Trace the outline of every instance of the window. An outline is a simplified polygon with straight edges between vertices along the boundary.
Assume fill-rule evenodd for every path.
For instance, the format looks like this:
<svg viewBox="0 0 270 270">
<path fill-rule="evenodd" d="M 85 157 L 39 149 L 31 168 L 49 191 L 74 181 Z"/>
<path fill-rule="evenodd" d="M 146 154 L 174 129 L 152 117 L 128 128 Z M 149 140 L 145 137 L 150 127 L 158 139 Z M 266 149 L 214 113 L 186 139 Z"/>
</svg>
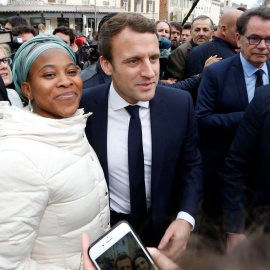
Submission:
<svg viewBox="0 0 270 270">
<path fill-rule="evenodd" d="M 155 8 L 155 4 L 154 0 L 148 0 L 147 3 L 147 12 L 150 13 L 154 13 Z"/>
<path fill-rule="evenodd" d="M 130 1 L 132 0 L 121 0 L 121 5 L 125 10 L 126 11 L 130 11 Z"/>
<path fill-rule="evenodd" d="M 137 12 L 143 12 L 143 0 L 135 0 L 134 3 L 134 11 Z"/>
</svg>

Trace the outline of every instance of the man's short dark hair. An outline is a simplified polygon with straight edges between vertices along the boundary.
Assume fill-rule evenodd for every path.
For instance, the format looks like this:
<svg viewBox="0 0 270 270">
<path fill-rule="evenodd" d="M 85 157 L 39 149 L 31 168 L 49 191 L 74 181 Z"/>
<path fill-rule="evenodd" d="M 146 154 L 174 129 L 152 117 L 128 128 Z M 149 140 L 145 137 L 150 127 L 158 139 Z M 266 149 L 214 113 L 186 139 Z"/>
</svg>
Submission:
<svg viewBox="0 0 270 270">
<path fill-rule="evenodd" d="M 22 34 L 28 33 L 32 33 L 34 37 L 35 35 L 36 37 L 36 34 L 34 28 L 33 28 L 29 26 L 23 25 L 19 25 L 15 27 L 12 30 L 12 35 L 14 36 L 18 36 Z"/>
<path fill-rule="evenodd" d="M 70 38 L 70 44 L 73 44 L 75 40 L 75 35 L 72 29 L 68 27 L 64 26 L 60 26 L 56 28 L 55 28 L 53 32 L 53 35 L 56 35 L 57 33 L 61 33 L 69 36 Z"/>
<path fill-rule="evenodd" d="M 28 26 L 28 24 L 27 20 L 20 16 L 12 16 L 14 17 L 10 17 L 6 19 L 5 24 L 8 23 L 10 23 L 12 26 L 13 27 L 20 25 L 24 25 Z"/>
<path fill-rule="evenodd" d="M 180 30 L 180 35 L 182 31 L 182 27 L 180 23 L 178 22 L 170 22 L 171 27 L 175 27 L 179 32 Z"/>
<path fill-rule="evenodd" d="M 184 29 L 191 30 L 191 23 L 187 23 L 183 25 L 185 26 L 182 27 L 183 31 Z"/>
<path fill-rule="evenodd" d="M 137 13 L 121 13 L 116 15 L 106 22 L 103 25 L 100 30 L 99 37 L 99 47 L 100 55 L 102 56 L 111 63 L 113 62 L 112 55 L 112 47 L 111 45 L 113 38 L 126 28 L 129 28 L 134 31 L 140 33 L 151 33 L 156 34 L 156 27 L 154 22 L 142 15 Z"/>
<path fill-rule="evenodd" d="M 270 8 L 266 6 L 261 6 L 256 8 L 250 9 L 243 13 L 238 19 L 236 25 L 236 30 L 240 35 L 244 35 L 244 34 L 246 31 L 246 27 L 251 17 L 257 16 L 264 20 L 270 20 Z"/>
<path fill-rule="evenodd" d="M 117 257 L 115 263 L 115 268 L 118 269 L 117 264 L 118 261 L 121 261 L 126 259 L 127 257 L 130 261 L 131 267 L 132 265 L 132 259 L 125 253 L 120 253 Z"/>
<path fill-rule="evenodd" d="M 208 19 L 210 22 L 211 26 L 211 30 L 213 30 L 213 21 L 208 16 L 204 15 L 199 15 L 201 16 L 196 16 L 198 17 L 194 18 L 191 24 L 191 29 L 193 29 L 193 26 L 194 22 L 200 19 Z"/>
</svg>

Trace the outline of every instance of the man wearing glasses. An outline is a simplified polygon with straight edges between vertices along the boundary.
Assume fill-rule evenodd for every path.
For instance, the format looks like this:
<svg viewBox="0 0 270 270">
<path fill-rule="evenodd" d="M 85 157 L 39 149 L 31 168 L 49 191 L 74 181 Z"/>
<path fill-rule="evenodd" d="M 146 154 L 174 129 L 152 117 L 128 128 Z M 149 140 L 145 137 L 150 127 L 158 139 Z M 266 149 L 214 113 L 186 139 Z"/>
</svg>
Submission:
<svg viewBox="0 0 270 270">
<path fill-rule="evenodd" d="M 257 8 L 248 10 L 239 17 L 236 24 L 236 35 L 237 43 L 241 50 L 239 54 L 209 66 L 204 71 L 203 77 L 198 92 L 198 97 L 196 107 L 196 115 L 201 137 L 201 151 L 203 160 L 204 176 L 203 215 L 202 225 L 200 229 L 203 234 L 210 235 L 215 240 L 219 240 L 225 236 L 222 230 L 222 214 L 223 198 L 222 193 L 223 177 L 225 158 L 243 116 L 246 108 L 253 98 L 256 88 L 269 83 L 270 67 L 268 60 L 270 56 L 270 7 L 261 6 Z"/>
</svg>

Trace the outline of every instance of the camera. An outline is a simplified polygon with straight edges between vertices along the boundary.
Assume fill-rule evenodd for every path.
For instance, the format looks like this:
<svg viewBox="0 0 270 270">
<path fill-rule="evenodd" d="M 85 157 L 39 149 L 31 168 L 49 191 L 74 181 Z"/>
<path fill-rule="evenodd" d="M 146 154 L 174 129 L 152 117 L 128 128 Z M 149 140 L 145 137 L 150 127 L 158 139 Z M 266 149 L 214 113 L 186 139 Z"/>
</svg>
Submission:
<svg viewBox="0 0 270 270">
<path fill-rule="evenodd" d="M 100 55 L 99 56 L 98 41 L 94 41 L 96 40 L 92 41 L 88 40 L 89 48 L 91 50 L 90 53 L 90 60 L 97 61 Z"/>
<path fill-rule="evenodd" d="M 0 28 L 0 44 L 8 44 L 10 47 L 12 52 L 13 52 L 19 48 L 22 44 L 23 42 L 21 37 L 15 36 L 17 37 L 12 36 L 12 32 L 8 30 L 6 30 L 2 28 Z"/>
</svg>

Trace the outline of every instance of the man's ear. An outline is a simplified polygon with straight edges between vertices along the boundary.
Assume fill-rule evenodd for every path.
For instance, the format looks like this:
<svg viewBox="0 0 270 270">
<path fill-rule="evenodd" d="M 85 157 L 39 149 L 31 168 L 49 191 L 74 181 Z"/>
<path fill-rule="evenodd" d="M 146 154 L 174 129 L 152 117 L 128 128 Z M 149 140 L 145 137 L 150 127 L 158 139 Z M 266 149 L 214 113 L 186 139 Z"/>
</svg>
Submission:
<svg viewBox="0 0 270 270">
<path fill-rule="evenodd" d="M 24 82 L 21 84 L 21 88 L 23 93 L 27 98 L 29 101 L 29 99 L 32 100 L 33 98 L 30 86 L 28 82 Z"/>
<path fill-rule="evenodd" d="M 236 40 L 238 48 L 241 48 L 241 35 L 240 34 L 236 32 Z"/>
<path fill-rule="evenodd" d="M 227 26 L 223 24 L 220 26 L 220 30 L 223 37 L 224 36 L 225 38 L 226 34 Z"/>
<path fill-rule="evenodd" d="M 100 63 L 102 68 L 106 75 L 111 76 L 113 69 L 112 64 L 102 56 L 100 56 Z"/>
</svg>

